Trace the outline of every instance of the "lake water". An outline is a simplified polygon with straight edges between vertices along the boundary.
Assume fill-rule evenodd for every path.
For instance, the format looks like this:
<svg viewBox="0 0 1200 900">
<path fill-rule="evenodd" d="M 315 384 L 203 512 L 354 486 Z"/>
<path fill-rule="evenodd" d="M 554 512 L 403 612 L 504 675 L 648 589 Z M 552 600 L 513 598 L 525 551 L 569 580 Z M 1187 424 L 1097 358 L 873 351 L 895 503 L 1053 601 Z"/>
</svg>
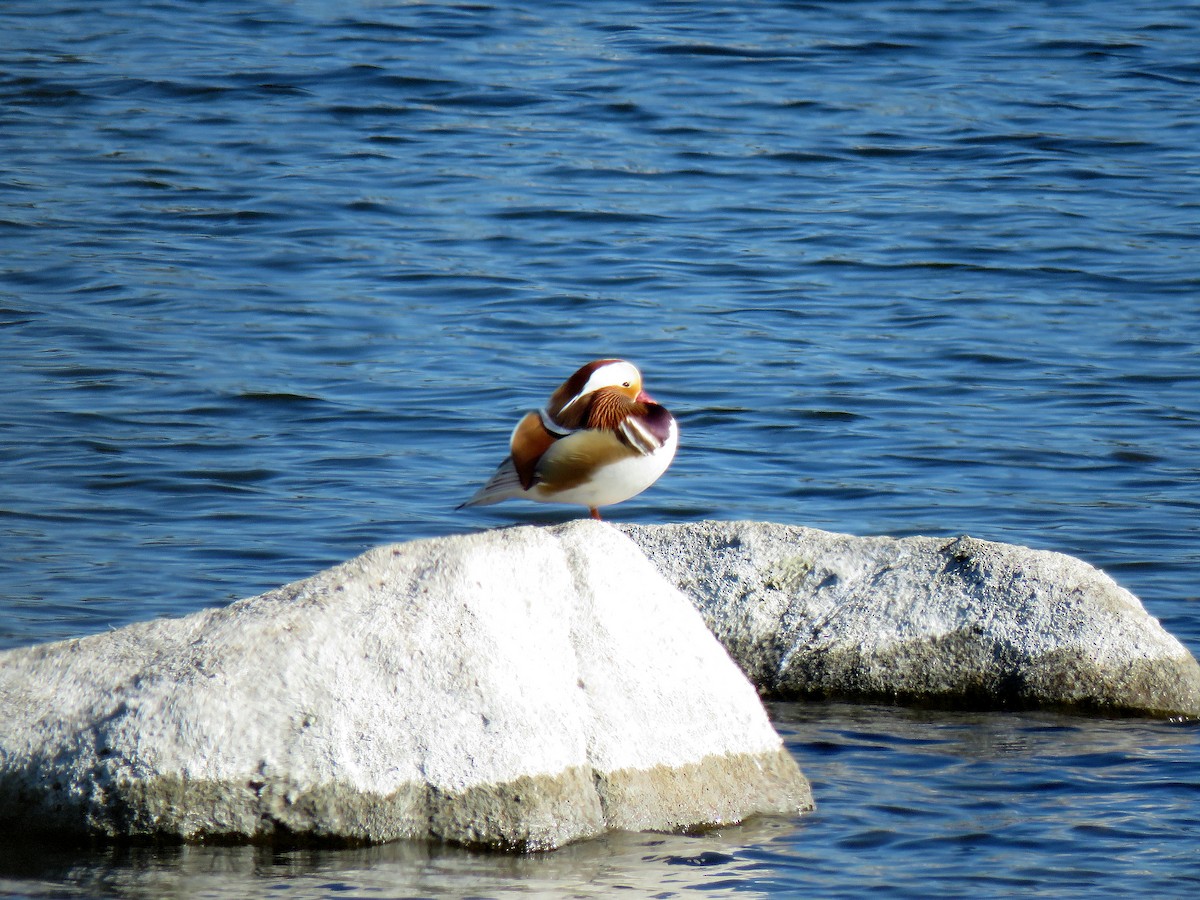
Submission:
<svg viewBox="0 0 1200 900">
<path fill-rule="evenodd" d="M 1109 572 L 1196 653 L 1200 637 L 1200 3 L 833 2 L 468 4 L 376 2 L 6 0 L 0 21 L 0 648 L 58 639 L 255 595 L 386 542 L 579 515 L 573 509 L 522 504 L 454 512 L 501 459 L 513 421 L 587 359 L 619 354 L 641 365 L 650 391 L 678 415 L 684 440 L 676 463 L 657 486 L 609 515 L 639 523 L 751 517 L 860 534 L 967 534 L 1075 554 Z M 798 822 L 760 822 L 702 837 L 617 836 L 537 858 L 492 858 L 424 844 L 302 854 L 222 847 L 132 851 L 0 849 L 0 896 L 536 896 L 813 894 L 818 896 L 1193 895 L 1200 890 L 1200 732 L 1170 723 L 780 704 L 773 716 L 815 787 L 819 811 Z"/>
</svg>

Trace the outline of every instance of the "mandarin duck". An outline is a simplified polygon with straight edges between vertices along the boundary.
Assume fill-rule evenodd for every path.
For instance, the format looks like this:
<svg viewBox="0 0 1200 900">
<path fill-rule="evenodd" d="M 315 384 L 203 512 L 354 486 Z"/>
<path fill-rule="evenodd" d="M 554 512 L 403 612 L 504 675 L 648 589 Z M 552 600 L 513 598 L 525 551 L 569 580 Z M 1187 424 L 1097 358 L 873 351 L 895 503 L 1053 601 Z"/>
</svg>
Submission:
<svg viewBox="0 0 1200 900">
<path fill-rule="evenodd" d="M 678 446 L 678 426 L 671 413 L 642 390 L 642 375 L 632 363 L 617 359 L 600 359 L 582 366 L 554 392 L 543 409 L 527 413 L 517 424 L 510 438 L 510 455 L 502 462 L 488 482 L 459 508 L 488 505 L 515 498 L 554 503 L 580 504 L 588 508 L 592 518 L 599 519 L 599 507 L 622 502 L 644 491 L 663 474 L 671 462 Z"/>
</svg>

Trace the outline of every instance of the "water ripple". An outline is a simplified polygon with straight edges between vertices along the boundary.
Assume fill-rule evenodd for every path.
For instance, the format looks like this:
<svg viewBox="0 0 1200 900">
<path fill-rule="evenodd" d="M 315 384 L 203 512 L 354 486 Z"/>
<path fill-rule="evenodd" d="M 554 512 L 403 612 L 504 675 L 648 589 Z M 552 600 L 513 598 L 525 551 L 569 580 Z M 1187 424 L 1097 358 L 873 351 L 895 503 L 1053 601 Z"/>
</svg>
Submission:
<svg viewBox="0 0 1200 900">
<path fill-rule="evenodd" d="M 1064 4 L 1029 13 L 1022 5 L 754 3 L 725 7 L 565 3 L 550 18 L 529 5 L 347 5 L 113 2 L 101 17 L 68 0 L 14 0 L 1 8 L 0 143 L 6 166 L 0 181 L 0 368 L 7 390 L 0 430 L 0 646 L 74 636 L 253 595 L 385 541 L 574 517 L 570 510 L 524 506 L 453 512 L 502 456 L 513 420 L 588 357 L 629 355 L 682 423 L 683 450 L 665 479 L 612 514 L 635 521 L 754 517 L 858 533 L 964 533 L 1078 554 L 1114 575 L 1193 650 L 1200 648 L 1194 571 L 1200 562 L 1200 309 L 1196 299 L 1198 23 L 1190 4 Z M 827 792 L 820 813 L 779 846 L 652 849 L 656 879 L 712 870 L 708 890 L 792 891 L 811 876 L 825 896 L 859 895 L 866 885 L 920 895 L 1030 890 L 1084 896 L 1087 878 L 1123 890 L 1172 892 L 1191 884 L 1195 747 L 1150 727 L 935 719 L 917 726 L 876 710 L 856 727 L 820 729 L 793 747 Z M 1033 759 L 971 755 L 972 741 L 1040 747 Z M 1054 757 L 1052 741 L 1096 745 Z M 1161 795 L 1176 823 L 1146 802 Z"/>
</svg>

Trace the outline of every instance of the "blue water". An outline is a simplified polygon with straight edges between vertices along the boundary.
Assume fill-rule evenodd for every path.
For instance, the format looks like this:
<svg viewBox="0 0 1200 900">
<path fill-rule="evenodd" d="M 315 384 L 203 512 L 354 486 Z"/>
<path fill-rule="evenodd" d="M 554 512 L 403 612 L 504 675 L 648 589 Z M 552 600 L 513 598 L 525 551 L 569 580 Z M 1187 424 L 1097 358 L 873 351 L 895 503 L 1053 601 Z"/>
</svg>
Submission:
<svg viewBox="0 0 1200 900">
<path fill-rule="evenodd" d="M 504 4 L 7 0 L 0 20 L 0 648 L 57 639 L 226 602 L 296 579 L 383 542 L 576 516 L 574 509 L 519 504 L 455 513 L 501 457 L 513 421 L 585 360 L 619 354 L 641 364 L 649 390 L 678 415 L 684 438 L 677 462 L 657 486 L 609 515 L 642 523 L 749 517 L 861 534 L 968 534 L 1073 553 L 1113 574 L 1196 653 L 1200 650 L 1200 23 L 1200 3 L 1053 3 L 817 2 Z M 817 790 L 818 814 L 799 823 L 768 823 L 705 838 L 616 838 L 537 861 L 501 861 L 434 847 L 269 857 L 252 850 L 85 852 L 33 861 L 0 851 L 0 892 L 18 896 L 178 894 L 202 870 L 229 896 L 593 894 L 618 886 L 649 893 L 929 894 L 1186 895 L 1200 888 L 1197 730 L 1168 724 L 781 705 L 775 719 Z"/>
</svg>

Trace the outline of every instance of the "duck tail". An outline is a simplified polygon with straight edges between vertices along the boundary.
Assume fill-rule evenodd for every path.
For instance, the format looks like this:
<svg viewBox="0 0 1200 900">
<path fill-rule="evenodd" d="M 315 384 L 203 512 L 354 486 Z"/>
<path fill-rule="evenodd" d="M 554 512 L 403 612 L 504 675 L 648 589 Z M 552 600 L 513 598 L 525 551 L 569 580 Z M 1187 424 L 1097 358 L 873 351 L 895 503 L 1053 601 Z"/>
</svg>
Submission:
<svg viewBox="0 0 1200 900">
<path fill-rule="evenodd" d="M 456 507 L 458 509 L 495 504 L 505 500 L 524 495 L 526 491 L 522 485 L 511 456 L 503 461 L 486 484 L 482 487 L 469 499 Z"/>
</svg>

